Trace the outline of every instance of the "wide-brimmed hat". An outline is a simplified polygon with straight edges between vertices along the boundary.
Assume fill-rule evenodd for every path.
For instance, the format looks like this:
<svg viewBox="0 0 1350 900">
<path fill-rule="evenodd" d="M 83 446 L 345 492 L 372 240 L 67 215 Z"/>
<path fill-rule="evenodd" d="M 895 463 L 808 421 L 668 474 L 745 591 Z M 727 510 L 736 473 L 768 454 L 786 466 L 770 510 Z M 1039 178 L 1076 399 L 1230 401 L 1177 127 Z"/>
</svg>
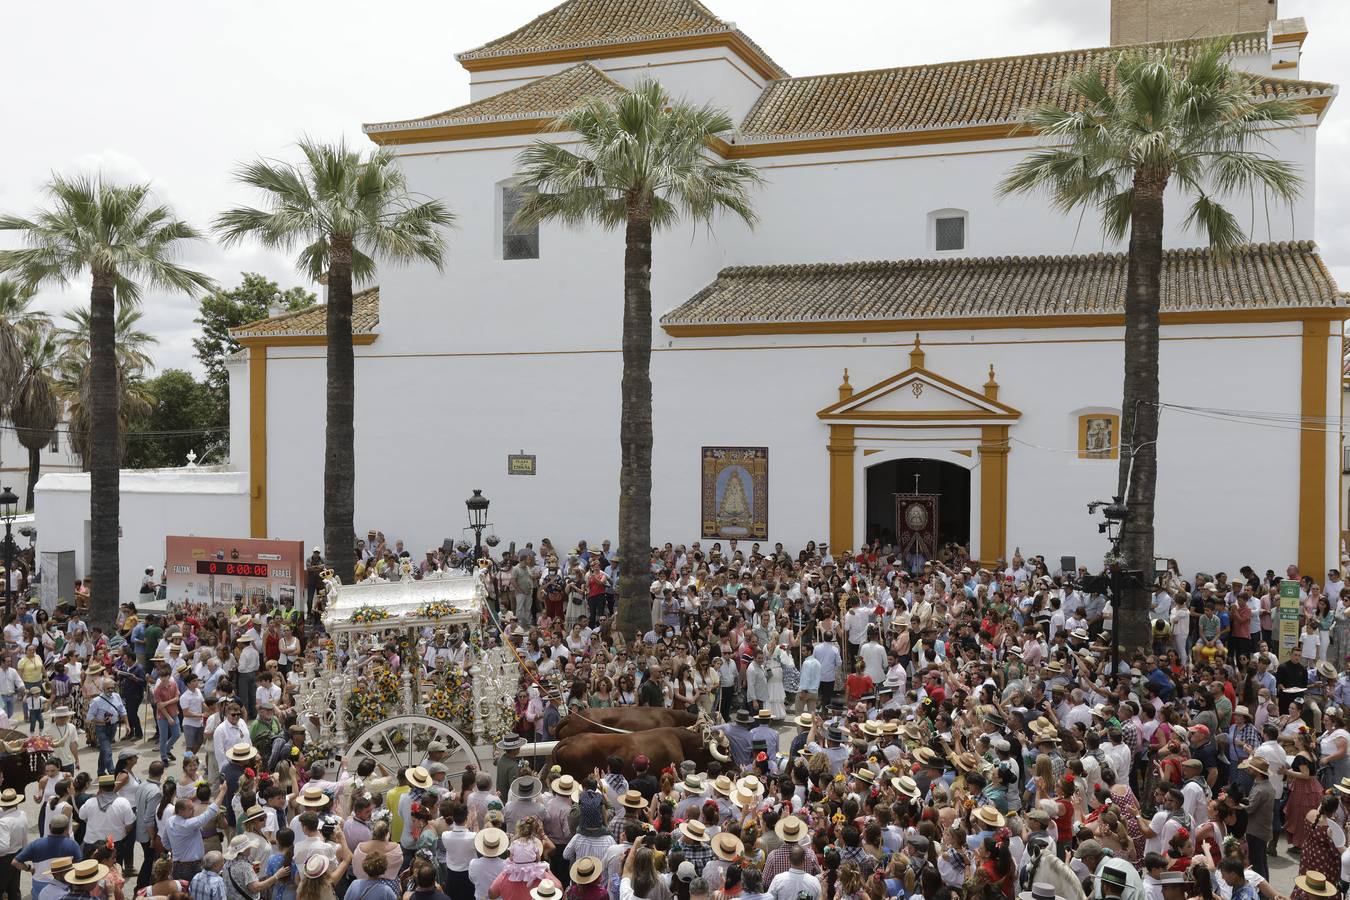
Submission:
<svg viewBox="0 0 1350 900">
<path fill-rule="evenodd" d="M 550 788 L 554 793 L 571 798 L 574 803 L 578 799 L 581 787 L 579 783 L 570 775 L 564 775 L 552 781 Z"/>
<path fill-rule="evenodd" d="M 729 798 L 735 787 L 734 783 L 727 775 L 719 775 L 713 782 L 713 787 L 714 791 L 728 797 Z"/>
<path fill-rule="evenodd" d="M 1190 868 L 1185 871 L 1180 871 L 1170 870 L 1161 872 L 1155 880 L 1159 885 L 1182 885 L 1194 882 L 1190 874 Z"/>
<path fill-rule="evenodd" d="M 912 740 L 918 741 L 923 739 L 923 732 L 916 723 L 908 723 L 900 729 L 904 736 Z"/>
<path fill-rule="evenodd" d="M 972 752 L 968 751 L 952 756 L 951 760 L 957 769 L 967 773 L 976 771 L 979 767 L 980 763 L 979 757 Z"/>
<path fill-rule="evenodd" d="M 1251 719 L 1252 717 L 1251 713 L 1248 707 L 1244 705 L 1237 705 L 1233 710 L 1232 714 L 1244 716 L 1246 718 Z"/>
<path fill-rule="evenodd" d="M 1257 772 L 1263 775 L 1269 775 L 1269 763 L 1264 758 L 1252 755 L 1248 757 L 1239 764 L 1238 768 L 1247 769 Z"/>
<path fill-rule="evenodd" d="M 24 795 L 11 788 L 7 788 L 0 792 L 0 808 L 9 808 L 21 805 L 25 799 Z"/>
<path fill-rule="evenodd" d="M 311 879 L 315 879 L 322 878 L 328 871 L 332 862 L 325 854 L 317 853 L 307 858 L 304 863 L 302 869 L 304 876 Z"/>
<path fill-rule="evenodd" d="M 552 880 L 546 879 L 541 881 L 533 888 L 529 892 L 533 900 L 561 900 L 563 894 L 557 883 Z"/>
<path fill-rule="evenodd" d="M 689 820 L 679 824 L 679 829 L 682 835 L 689 840 L 699 843 L 708 843 L 710 839 L 702 822 L 698 820 Z"/>
<path fill-rule="evenodd" d="M 753 794 L 757 797 L 763 797 L 765 793 L 765 786 L 757 776 L 753 775 L 747 775 L 739 780 L 737 783 L 738 788 L 743 789 Z"/>
<path fill-rule="evenodd" d="M 743 708 L 735 711 L 733 715 L 733 721 L 737 724 L 748 724 L 753 720 L 748 710 Z"/>
<path fill-rule="evenodd" d="M 74 863 L 64 876 L 65 883 L 73 885 L 92 884 L 102 881 L 109 873 L 109 867 L 101 864 L 94 859 Z"/>
<path fill-rule="evenodd" d="M 1323 660 L 1318 662 L 1315 667 L 1317 672 L 1325 679 L 1332 680 L 1337 679 L 1338 673 L 1334 665 L 1327 661 Z"/>
<path fill-rule="evenodd" d="M 918 799 L 920 792 L 917 783 L 912 777 L 905 775 L 890 779 L 890 783 L 898 792 L 913 799 Z"/>
<path fill-rule="evenodd" d="M 675 785 L 676 789 L 693 794 L 702 793 L 706 787 L 702 776 L 696 773 L 689 773 L 682 780 Z"/>
<path fill-rule="evenodd" d="M 974 813 L 974 817 L 984 824 L 992 828 L 1002 828 L 1006 823 L 1005 817 L 993 806 L 981 806 Z"/>
<path fill-rule="evenodd" d="M 868 720 L 863 722 L 860 727 L 862 732 L 869 737 L 880 737 L 882 733 L 880 725 L 875 720 Z"/>
<path fill-rule="evenodd" d="M 639 790 L 631 789 L 623 794 L 619 799 L 620 805 L 630 809 L 644 809 L 649 805 Z"/>
<path fill-rule="evenodd" d="M 527 743 L 524 739 L 518 735 L 512 734 L 497 742 L 496 747 L 497 749 L 506 751 L 518 749 Z"/>
<path fill-rule="evenodd" d="M 1018 900 L 1065 900 L 1056 893 L 1054 885 L 1042 882 L 1037 882 L 1032 885 L 1031 891 L 1023 891 L 1018 894 Z"/>
<path fill-rule="evenodd" d="M 1338 892 L 1337 886 L 1329 884 L 1325 875 L 1314 870 L 1309 870 L 1305 874 L 1295 878 L 1295 885 L 1304 892 L 1316 896 L 1335 896 Z"/>
<path fill-rule="evenodd" d="M 811 728 L 814 723 L 813 717 L 807 713 L 803 713 L 791 720 L 795 725 L 801 728 L 807 729 Z"/>
<path fill-rule="evenodd" d="M 230 747 L 227 753 L 227 758 L 232 761 L 241 763 L 246 762 L 253 758 L 256 754 L 255 748 L 251 743 L 243 742 L 239 742 Z"/>
<path fill-rule="evenodd" d="M 66 706 L 60 706 L 51 711 L 51 715 L 53 719 L 58 718 L 67 718 L 72 716 L 73 714 L 72 710 Z"/>
<path fill-rule="evenodd" d="M 804 821 L 796 816 L 789 815 L 780 819 L 775 826 L 775 834 L 786 843 L 790 844 L 797 843 L 809 836 L 809 832 Z"/>
<path fill-rule="evenodd" d="M 233 860 L 242 856 L 246 857 L 249 853 L 253 846 L 253 837 L 248 834 L 240 834 L 235 836 L 230 840 L 223 853 L 224 857 L 227 861 Z"/>
<path fill-rule="evenodd" d="M 327 804 L 328 798 L 319 787 L 306 787 L 295 800 L 298 805 L 306 807 L 320 807 Z"/>
<path fill-rule="evenodd" d="M 510 796 L 521 799 L 530 799 L 540 794 L 542 790 L 542 783 L 536 776 L 523 776 L 514 780 L 510 787 Z"/>
<path fill-rule="evenodd" d="M 755 793 L 740 786 L 738 786 L 730 795 L 730 802 L 739 809 L 748 809 L 754 806 L 758 803 L 759 798 Z"/>
<path fill-rule="evenodd" d="M 913 753 L 914 758 L 922 765 L 927 766 L 936 764 L 940 766 L 937 760 L 937 754 L 930 748 L 926 746 L 922 746 L 915 749 Z"/>
<path fill-rule="evenodd" d="M 716 857 L 728 862 L 734 862 L 736 858 L 744 853 L 744 845 L 740 839 L 728 831 L 719 831 L 713 838 L 711 842 L 712 851 Z"/>
<path fill-rule="evenodd" d="M 570 868 L 571 882 L 578 884 L 588 884 L 597 880 L 602 873 L 602 865 L 600 860 L 593 856 L 585 856 L 575 861 Z"/>
<path fill-rule="evenodd" d="M 766 707 L 758 711 L 755 718 L 760 721 L 771 721 L 774 717 L 772 711 Z"/>
<path fill-rule="evenodd" d="M 493 858 L 500 856 L 508 849 L 508 837 L 504 831 L 495 827 L 488 827 L 477 832 L 474 838 L 475 847 L 478 853 L 484 857 Z"/>
<path fill-rule="evenodd" d="M 432 780 L 430 774 L 427 769 L 421 766 L 413 766 L 404 770 L 404 776 L 409 783 L 416 787 L 424 789 L 429 788 L 432 784 Z"/>
</svg>

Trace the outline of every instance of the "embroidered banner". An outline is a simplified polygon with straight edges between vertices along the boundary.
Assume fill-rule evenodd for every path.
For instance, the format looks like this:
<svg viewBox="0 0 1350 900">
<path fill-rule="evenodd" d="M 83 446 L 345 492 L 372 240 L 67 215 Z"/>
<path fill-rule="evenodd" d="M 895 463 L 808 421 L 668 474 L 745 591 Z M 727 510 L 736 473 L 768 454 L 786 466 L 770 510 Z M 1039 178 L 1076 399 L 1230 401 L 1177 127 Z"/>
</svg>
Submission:
<svg viewBox="0 0 1350 900">
<path fill-rule="evenodd" d="M 918 555 L 928 559 L 936 557 L 938 542 L 938 519 L 940 494 L 912 493 L 908 494 L 896 494 L 896 515 L 897 541 L 902 558 L 907 558 Z"/>
</svg>

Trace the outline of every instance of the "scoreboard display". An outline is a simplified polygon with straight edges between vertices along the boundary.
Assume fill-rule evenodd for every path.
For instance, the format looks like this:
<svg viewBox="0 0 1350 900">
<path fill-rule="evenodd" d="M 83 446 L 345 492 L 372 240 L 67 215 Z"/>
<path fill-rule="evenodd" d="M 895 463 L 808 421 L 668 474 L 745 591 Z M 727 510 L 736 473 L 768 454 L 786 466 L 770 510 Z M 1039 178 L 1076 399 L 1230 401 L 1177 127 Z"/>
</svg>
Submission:
<svg viewBox="0 0 1350 900">
<path fill-rule="evenodd" d="M 245 562 L 234 562 L 219 560 L 196 560 L 196 574 L 256 578 L 267 578 L 269 574 L 269 565 L 265 563 Z"/>
</svg>

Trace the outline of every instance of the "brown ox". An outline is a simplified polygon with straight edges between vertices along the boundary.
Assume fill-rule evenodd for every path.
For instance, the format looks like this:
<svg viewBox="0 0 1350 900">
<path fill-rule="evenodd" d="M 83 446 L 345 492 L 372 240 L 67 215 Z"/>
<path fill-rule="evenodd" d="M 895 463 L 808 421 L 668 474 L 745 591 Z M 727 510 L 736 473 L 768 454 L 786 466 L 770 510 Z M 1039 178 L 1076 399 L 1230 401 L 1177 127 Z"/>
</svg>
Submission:
<svg viewBox="0 0 1350 900">
<path fill-rule="evenodd" d="M 580 780 L 591 774 L 597 769 L 607 773 L 609 757 L 617 757 L 625 761 L 624 774 L 629 778 L 636 777 L 631 761 L 638 755 L 646 755 L 650 761 L 650 772 L 657 773 L 668 766 L 678 767 L 683 760 L 693 760 L 700 770 L 705 770 L 713 758 L 700 730 L 683 727 L 666 727 L 628 734 L 578 734 L 558 742 L 553 751 L 551 762 L 560 766 L 563 773 Z"/>
<path fill-rule="evenodd" d="M 696 713 L 654 707 L 625 707 L 602 709 L 586 709 L 571 713 L 562 720 L 557 729 L 556 736 L 558 740 L 582 733 L 616 733 L 608 729 L 614 728 L 629 732 L 637 732 L 666 727 L 687 727 L 696 721 Z"/>
</svg>

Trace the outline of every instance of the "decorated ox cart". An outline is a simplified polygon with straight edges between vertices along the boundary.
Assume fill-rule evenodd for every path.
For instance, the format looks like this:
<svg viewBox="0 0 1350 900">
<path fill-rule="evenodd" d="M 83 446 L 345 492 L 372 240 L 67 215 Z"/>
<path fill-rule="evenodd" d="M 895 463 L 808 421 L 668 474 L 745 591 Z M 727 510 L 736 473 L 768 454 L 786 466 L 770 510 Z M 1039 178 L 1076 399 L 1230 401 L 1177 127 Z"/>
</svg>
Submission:
<svg viewBox="0 0 1350 900">
<path fill-rule="evenodd" d="M 514 724 L 514 702 L 520 678 L 519 664 L 510 649 L 497 646 L 493 626 L 484 620 L 484 585 L 474 576 L 438 573 L 416 580 L 406 566 L 399 580 L 340 585 L 333 579 L 327 580 L 324 627 L 328 637 L 321 663 L 307 665 L 296 709 L 312 740 L 354 771 L 363 759 L 372 759 L 381 770 L 392 772 L 425 763 L 432 742 L 443 744 L 451 778 L 492 758 L 491 748 Z M 453 637 L 463 637 L 463 645 L 436 649 Z"/>
</svg>

